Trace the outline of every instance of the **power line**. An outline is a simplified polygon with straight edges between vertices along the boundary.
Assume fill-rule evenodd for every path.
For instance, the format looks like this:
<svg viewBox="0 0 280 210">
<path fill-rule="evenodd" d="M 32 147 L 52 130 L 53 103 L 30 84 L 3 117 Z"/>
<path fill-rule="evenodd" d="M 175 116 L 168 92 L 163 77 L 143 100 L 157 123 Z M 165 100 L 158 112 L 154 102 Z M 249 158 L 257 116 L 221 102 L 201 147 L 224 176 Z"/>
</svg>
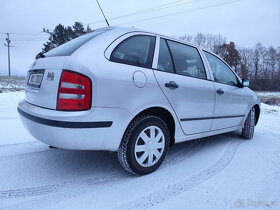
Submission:
<svg viewBox="0 0 280 210">
<path fill-rule="evenodd" d="M 200 1 L 202 0 L 195 0 L 176 4 L 174 4 L 185 0 L 179 0 L 163 4 L 143 10 L 136 12 L 111 18 L 107 20 L 99 4 L 98 0 L 96 0 L 104 17 L 105 20 L 88 23 L 89 24 L 104 22 L 104 21 L 107 22 L 108 26 L 109 26 L 108 20 L 114 20 L 126 17 L 131 16 L 137 15 L 149 12 L 153 12 L 158 10 L 165 9 L 172 7 L 180 6 L 181 5 L 188 4 Z M 145 21 L 162 18 L 164 17 L 173 16 L 185 13 L 192 12 L 196 11 L 210 8 L 224 5 L 231 4 L 242 0 L 234 0 L 232 1 L 215 4 L 210 5 L 193 9 L 185 10 L 180 12 L 165 14 L 167 15 L 162 15 L 131 21 L 118 24 L 116 25 L 124 25 L 132 23 L 140 22 Z M 21 35 L 29 35 L 25 37 L 17 37 L 11 39 L 14 41 L 41 41 L 46 39 L 48 37 L 42 37 L 47 34 L 42 34 L 42 32 L 36 33 L 25 33 L 19 32 L 21 33 L 10 33 L 8 34 Z M 8 33 L 2 32 L 0 32 L 0 34 L 6 34 Z"/>
<path fill-rule="evenodd" d="M 26 36 L 20 36 L 22 35 L 18 36 L 18 34 L 15 38 L 14 35 L 12 38 L 10 35 L 9 39 L 13 41 L 37 41 L 44 40 L 49 37 L 45 35 L 47 34 L 42 34 L 42 32 L 39 33 L 34 33 L 30 35 Z M 0 38 L 0 40 L 5 41 L 6 39 L 4 38 Z"/>
<path fill-rule="evenodd" d="M 9 32 L 10 35 L 15 34 L 22 34 L 20 35 L 28 34 L 26 35 L 38 34 L 38 32 L 36 33 L 31 33 L 25 32 L 27 33 L 23 32 Z M 8 32 L 0 32 L 1 34 L 5 34 Z"/>
<path fill-rule="evenodd" d="M 219 6 L 230 4 L 240 1 L 242 0 L 234 0 L 234 1 L 219 3 L 220 4 L 215 4 L 203 7 L 201 7 L 194 9 L 186 10 L 179 12 L 175 13 L 171 13 L 166 15 L 155 16 L 150 18 L 141 19 L 133 21 L 117 24 L 116 25 L 116 26 L 121 25 L 129 24 L 132 23 L 145 21 L 150 20 L 157 19 L 170 16 L 173 16 L 186 13 L 191 12 L 192 12 L 205 9 Z"/>
<path fill-rule="evenodd" d="M 196 0 L 185 2 L 178 4 L 173 4 L 178 2 L 185 1 L 183 0 L 178 0 L 176 1 L 164 4 L 159 5 L 157 6 L 142 10 L 136 12 L 130 13 L 123 15 L 107 19 L 109 20 L 113 20 L 120 19 L 126 17 L 138 15 L 142 14 L 156 11 L 169 8 L 183 5 L 188 4 L 189 4 L 200 1 L 202 0 Z M 93 24 L 100 23 L 104 22 L 104 20 L 99 20 L 101 21 L 96 21 L 88 23 L 89 25 Z"/>
</svg>

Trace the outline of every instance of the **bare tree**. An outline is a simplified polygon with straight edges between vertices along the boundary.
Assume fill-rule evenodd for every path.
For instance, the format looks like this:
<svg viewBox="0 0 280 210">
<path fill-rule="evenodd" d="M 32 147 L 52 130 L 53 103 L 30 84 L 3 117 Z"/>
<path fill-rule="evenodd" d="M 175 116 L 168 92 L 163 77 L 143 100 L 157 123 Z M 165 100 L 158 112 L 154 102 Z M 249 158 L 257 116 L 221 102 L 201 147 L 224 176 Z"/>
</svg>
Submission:
<svg viewBox="0 0 280 210">
<path fill-rule="evenodd" d="M 212 44 L 213 48 L 212 51 L 216 53 L 216 54 L 220 54 L 219 53 L 220 46 L 221 46 L 227 42 L 225 37 L 224 37 L 221 35 L 216 35 L 212 37 L 213 41 L 213 46 Z"/>
<path fill-rule="evenodd" d="M 280 47 L 277 47 L 276 58 L 276 67 L 277 69 L 275 75 L 276 73 L 275 78 L 280 79 Z"/>
<path fill-rule="evenodd" d="M 273 79 L 275 75 L 277 68 L 277 51 L 274 47 L 270 46 L 266 52 L 265 61 L 265 63 L 266 69 L 265 69 L 268 74 L 270 74 L 270 78 L 272 78 Z"/>
<path fill-rule="evenodd" d="M 262 65 L 261 67 L 264 58 L 265 52 L 265 48 L 261 43 L 257 43 L 254 48 L 253 51 L 253 62 L 254 74 L 254 78 L 255 80 L 258 79 L 258 78 L 262 72 Z"/>
<path fill-rule="evenodd" d="M 185 40 L 189 42 L 193 43 L 204 48 L 212 51 L 218 54 L 218 48 L 222 45 L 226 43 L 226 38 L 225 38 L 221 35 L 213 35 L 209 34 L 205 35 L 201 33 L 199 33 L 194 36 L 194 37 L 190 35 L 183 35 L 179 36 L 179 39 Z"/>
<path fill-rule="evenodd" d="M 251 87 L 256 90 L 265 90 L 269 91 L 274 90 L 280 90 L 279 79 L 280 81 L 280 47 L 273 47 L 265 48 L 261 43 L 257 43 L 253 48 L 236 47 L 234 42 L 227 43 L 226 38 L 221 35 L 215 35 L 199 33 L 193 36 L 189 35 L 185 35 L 179 36 L 179 39 L 185 40 L 189 42 L 193 43 L 211 51 L 217 54 L 225 60 L 230 66 L 234 68 L 237 73 L 243 78 L 248 78 L 254 80 Z"/>
<path fill-rule="evenodd" d="M 190 35 L 185 35 L 187 34 L 183 35 L 180 35 L 178 38 L 182 40 L 184 40 L 188 42 L 193 42 L 192 39 L 193 41 L 193 37 Z"/>
<path fill-rule="evenodd" d="M 205 35 L 201 33 L 199 33 L 195 35 L 194 40 L 193 40 L 195 44 L 201 47 L 205 48 L 206 46 L 206 44 L 207 40 Z"/>
<path fill-rule="evenodd" d="M 242 78 L 247 78 L 252 77 L 251 72 L 253 62 L 252 60 L 253 54 L 253 50 L 248 48 L 243 48 L 245 47 L 238 49 L 240 57 L 240 74 Z"/>
</svg>

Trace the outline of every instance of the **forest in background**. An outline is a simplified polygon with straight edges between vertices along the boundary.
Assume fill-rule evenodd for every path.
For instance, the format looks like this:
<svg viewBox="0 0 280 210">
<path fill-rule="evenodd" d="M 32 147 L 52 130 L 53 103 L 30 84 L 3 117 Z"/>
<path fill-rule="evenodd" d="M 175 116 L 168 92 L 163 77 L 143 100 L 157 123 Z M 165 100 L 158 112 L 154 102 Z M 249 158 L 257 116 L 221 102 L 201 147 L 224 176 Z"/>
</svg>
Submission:
<svg viewBox="0 0 280 210">
<path fill-rule="evenodd" d="M 274 46 L 267 47 L 263 46 L 260 42 L 251 48 L 243 47 L 235 44 L 233 41 L 227 42 L 226 38 L 221 35 L 215 35 L 198 33 L 194 36 L 188 35 L 182 35 L 178 37 L 178 38 L 197 45 L 201 47 L 212 51 L 218 55 L 227 62 L 238 75 L 242 78 L 249 78 L 251 81 L 251 88 L 255 90 L 264 91 L 280 91 L 280 47 L 272 47 Z"/>
</svg>

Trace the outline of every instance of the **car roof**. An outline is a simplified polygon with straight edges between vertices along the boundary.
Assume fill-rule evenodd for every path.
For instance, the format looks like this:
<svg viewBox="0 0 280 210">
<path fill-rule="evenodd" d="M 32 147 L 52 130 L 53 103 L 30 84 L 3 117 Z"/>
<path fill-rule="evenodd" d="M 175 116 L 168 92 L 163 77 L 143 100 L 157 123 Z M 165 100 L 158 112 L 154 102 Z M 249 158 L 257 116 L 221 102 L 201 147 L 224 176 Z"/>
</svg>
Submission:
<svg viewBox="0 0 280 210">
<path fill-rule="evenodd" d="M 136 28 L 132 27 L 123 27 L 115 26 L 111 26 L 112 30 L 119 33 L 123 33 L 138 32 L 148 33 L 152 35 L 158 35 L 164 38 L 174 41 L 187 44 L 201 49 L 202 50 L 204 50 L 213 53 L 207 49 L 205 49 L 193 43 L 188 42 L 184 40 L 183 40 L 168 36 L 158 33 L 149 31 Z"/>
</svg>

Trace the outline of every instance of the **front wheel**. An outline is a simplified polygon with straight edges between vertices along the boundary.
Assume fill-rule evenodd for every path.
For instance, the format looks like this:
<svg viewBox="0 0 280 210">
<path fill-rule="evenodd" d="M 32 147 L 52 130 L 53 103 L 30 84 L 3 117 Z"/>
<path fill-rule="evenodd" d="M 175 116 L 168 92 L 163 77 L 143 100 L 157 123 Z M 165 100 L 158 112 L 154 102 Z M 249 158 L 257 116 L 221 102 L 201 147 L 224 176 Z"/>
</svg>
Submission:
<svg viewBox="0 0 280 210">
<path fill-rule="evenodd" d="M 166 155 L 169 145 L 170 139 L 169 135 L 169 131 L 164 121 L 158 117 L 149 115 L 145 115 L 137 118 L 132 121 L 128 127 L 124 135 L 122 142 L 118 151 L 118 158 L 123 168 L 132 173 L 139 175 L 144 175 L 152 172 L 160 166 L 164 159 Z"/>
<path fill-rule="evenodd" d="M 254 133 L 255 121 L 255 108 L 253 107 L 249 112 L 244 124 L 244 126 L 242 130 L 241 137 L 245 139 L 249 139 L 253 138 Z"/>
</svg>

